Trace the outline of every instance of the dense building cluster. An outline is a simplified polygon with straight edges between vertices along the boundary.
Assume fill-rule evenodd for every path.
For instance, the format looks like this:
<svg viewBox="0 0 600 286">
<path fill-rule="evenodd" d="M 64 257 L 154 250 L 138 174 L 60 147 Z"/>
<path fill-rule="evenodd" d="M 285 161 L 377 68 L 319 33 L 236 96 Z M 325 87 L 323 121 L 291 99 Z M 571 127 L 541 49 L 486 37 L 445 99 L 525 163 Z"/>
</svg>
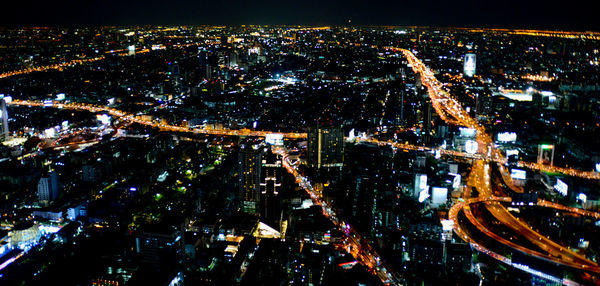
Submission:
<svg viewBox="0 0 600 286">
<path fill-rule="evenodd" d="M 495 284 L 590 283 L 600 278 L 600 245 L 594 238 L 600 234 L 600 195 L 597 178 L 600 166 L 600 58 L 597 34 L 543 31 L 399 27 L 202 26 L 196 27 L 0 28 L 0 284 L 13 285 L 384 285 Z M 449 93 L 456 105 L 435 92 Z M 530 233 L 521 228 L 520 222 L 534 227 Z M 462 109 L 454 115 L 448 106 Z"/>
</svg>

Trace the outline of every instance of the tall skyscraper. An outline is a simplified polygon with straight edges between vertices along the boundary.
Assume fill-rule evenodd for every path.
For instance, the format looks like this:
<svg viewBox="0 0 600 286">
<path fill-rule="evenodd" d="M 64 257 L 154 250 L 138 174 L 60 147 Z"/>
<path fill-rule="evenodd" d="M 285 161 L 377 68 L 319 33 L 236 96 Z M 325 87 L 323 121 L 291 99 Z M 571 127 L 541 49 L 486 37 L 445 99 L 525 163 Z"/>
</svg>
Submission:
<svg viewBox="0 0 600 286">
<path fill-rule="evenodd" d="M 485 116 L 489 115 L 493 110 L 493 98 L 491 94 L 491 92 L 483 92 L 483 93 L 476 95 L 476 113 L 478 117 Z"/>
<path fill-rule="evenodd" d="M 210 79 L 212 75 L 212 69 L 210 61 L 210 56 L 208 51 L 204 49 L 200 48 L 199 47 L 198 52 L 199 66 L 201 74 L 201 78 L 202 77 L 206 79 Z"/>
<path fill-rule="evenodd" d="M 58 197 L 60 193 L 60 187 L 59 178 L 58 173 L 52 172 L 47 175 L 41 177 L 38 183 L 37 190 L 38 198 L 40 202 L 47 203 L 54 201 Z"/>
<path fill-rule="evenodd" d="M 227 65 L 230 67 L 234 67 L 238 66 L 239 58 L 239 54 L 238 56 L 237 52 L 233 51 L 228 54 L 228 61 Z"/>
<path fill-rule="evenodd" d="M 376 181 L 367 176 L 361 176 L 356 179 L 356 188 L 352 197 L 352 215 L 359 221 L 361 226 L 366 230 L 370 230 L 372 236 L 376 230 L 375 224 L 376 222 L 376 216 L 378 211 L 377 206 L 378 187 Z"/>
<path fill-rule="evenodd" d="M 431 138 L 433 127 L 433 123 L 434 119 L 433 118 L 435 110 L 433 109 L 432 104 L 432 103 L 429 97 L 428 97 L 424 99 L 424 100 L 422 116 L 423 127 L 422 132 L 422 139 L 424 143 L 429 143 L 429 142 Z"/>
<path fill-rule="evenodd" d="M 272 224 L 274 225 L 279 221 L 281 212 L 280 207 L 280 201 L 279 192 L 281 191 L 282 181 L 282 162 L 281 156 L 272 152 L 270 148 L 269 148 L 262 158 L 261 171 L 262 176 L 260 186 L 261 193 L 260 194 L 260 208 L 261 220 L 264 220 L 268 224 Z"/>
<path fill-rule="evenodd" d="M 264 150 L 264 146 L 261 144 L 242 144 L 238 155 L 239 167 L 239 182 L 241 203 L 242 210 L 247 213 L 254 214 L 259 214 L 260 190 L 261 174 L 262 154 Z"/>
<path fill-rule="evenodd" d="M 464 68 L 463 72 L 466 77 L 471 77 L 475 75 L 476 69 L 476 55 L 472 53 L 469 53 L 464 55 Z"/>
<path fill-rule="evenodd" d="M 309 127 L 308 134 L 308 165 L 314 168 L 331 167 L 342 167 L 344 159 L 344 142 L 343 129 L 342 127 L 328 126 Z"/>
<path fill-rule="evenodd" d="M 1 142 L 8 139 L 9 135 L 8 136 L 9 131 L 8 124 L 8 115 L 6 106 L 6 102 L 4 97 L 0 97 L 0 142 Z"/>
</svg>

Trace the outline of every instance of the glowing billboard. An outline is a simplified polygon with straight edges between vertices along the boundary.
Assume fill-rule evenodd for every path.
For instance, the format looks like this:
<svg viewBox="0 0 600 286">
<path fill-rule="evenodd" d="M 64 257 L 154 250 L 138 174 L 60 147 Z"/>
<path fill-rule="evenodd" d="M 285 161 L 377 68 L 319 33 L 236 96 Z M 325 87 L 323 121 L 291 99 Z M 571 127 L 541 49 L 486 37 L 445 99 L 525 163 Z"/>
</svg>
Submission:
<svg viewBox="0 0 600 286">
<path fill-rule="evenodd" d="M 519 154 L 519 150 L 506 150 L 506 155 L 507 157 L 511 156 L 515 155 L 513 156 L 518 156 Z"/>
<path fill-rule="evenodd" d="M 525 170 L 515 169 L 511 169 L 511 178 L 516 179 L 525 180 L 526 178 L 526 172 Z"/>
<path fill-rule="evenodd" d="M 283 134 L 266 134 L 265 141 L 268 144 L 279 146 L 282 146 L 283 144 Z"/>
<path fill-rule="evenodd" d="M 579 200 L 583 203 L 586 203 L 587 199 L 587 195 L 586 195 L 583 193 L 579 193 L 577 197 L 577 200 Z"/>
<path fill-rule="evenodd" d="M 517 139 L 517 134 L 514 132 L 504 132 L 502 133 L 498 133 L 497 138 L 498 141 L 501 142 L 515 142 Z"/>
<path fill-rule="evenodd" d="M 462 137 L 475 137 L 476 133 L 476 130 L 472 128 L 460 127 L 459 129 L 461 138 Z"/>
<path fill-rule="evenodd" d="M 426 189 L 419 192 L 418 202 L 422 203 L 430 196 L 429 193 L 429 188 L 426 188 Z"/>
<path fill-rule="evenodd" d="M 453 180 L 452 186 L 455 190 L 456 189 L 460 186 L 461 180 L 461 175 L 456 175 Z"/>
<path fill-rule="evenodd" d="M 12 101 L 12 97 L 10 96 L 6 96 L 2 94 L 0 94 L 0 99 L 2 99 L 7 103 L 11 103 Z"/>
<path fill-rule="evenodd" d="M 470 154 L 473 154 L 477 153 L 478 149 L 478 144 L 476 141 L 472 140 L 467 140 L 465 143 L 465 151 Z"/>
<path fill-rule="evenodd" d="M 128 51 L 128 55 L 135 55 L 136 51 L 136 49 L 135 45 L 130 45 L 130 47 L 129 45 L 127 49 Z"/>
<path fill-rule="evenodd" d="M 554 189 L 559 193 L 564 196 L 566 196 L 568 192 L 568 185 L 561 180 L 559 179 L 557 179 L 555 186 L 554 184 Z"/>
<path fill-rule="evenodd" d="M 56 130 L 53 128 L 49 128 L 44 130 L 44 137 L 47 138 L 54 138 L 56 135 Z"/>
<path fill-rule="evenodd" d="M 537 163 L 540 164 L 548 164 L 553 165 L 554 151 L 555 150 L 554 145 L 550 144 L 541 144 L 539 145 L 538 146 L 538 154 Z"/>
<path fill-rule="evenodd" d="M 98 114 L 96 117 L 98 121 L 99 121 L 104 125 L 110 125 L 110 116 L 106 114 Z"/>
<path fill-rule="evenodd" d="M 441 220 L 442 228 L 443 231 L 452 231 L 454 227 L 454 222 L 453 220 L 449 220 L 443 219 L 445 220 Z"/>
<path fill-rule="evenodd" d="M 437 206 L 444 204 L 447 202 L 448 189 L 443 187 L 433 187 L 432 190 L 432 205 Z"/>
</svg>

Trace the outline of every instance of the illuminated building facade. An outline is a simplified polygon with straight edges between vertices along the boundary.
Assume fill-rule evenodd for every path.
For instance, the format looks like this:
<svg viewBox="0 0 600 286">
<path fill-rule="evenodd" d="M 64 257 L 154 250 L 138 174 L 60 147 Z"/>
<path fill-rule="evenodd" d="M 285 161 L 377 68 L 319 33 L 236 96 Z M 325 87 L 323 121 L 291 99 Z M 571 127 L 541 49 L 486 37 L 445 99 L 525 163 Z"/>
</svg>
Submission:
<svg viewBox="0 0 600 286">
<path fill-rule="evenodd" d="M 337 167 L 341 168 L 343 166 L 344 156 L 344 143 L 343 128 L 341 127 L 328 126 L 328 127 L 321 126 L 317 127 L 313 127 L 308 129 L 308 162 L 309 166 L 319 169 L 323 167 Z"/>
<path fill-rule="evenodd" d="M 182 251 L 182 234 L 176 227 L 161 225 L 144 225 L 135 236 L 135 251 L 139 254 L 142 262 L 157 265 L 159 261 L 174 261 Z"/>
<path fill-rule="evenodd" d="M 239 167 L 239 183 L 241 203 L 242 210 L 247 213 L 254 214 L 259 214 L 260 189 L 262 156 L 263 150 L 263 146 L 261 145 L 242 144 L 238 155 Z"/>
<path fill-rule="evenodd" d="M 59 195 L 60 191 L 59 178 L 58 173 L 52 172 L 45 176 L 41 177 L 38 183 L 37 189 L 38 198 L 40 202 L 44 202 L 46 203 L 54 201 Z"/>
<path fill-rule="evenodd" d="M 550 144 L 540 144 L 538 147 L 538 152 L 537 163 L 540 164 L 546 164 L 553 165 L 554 163 L 554 149 L 555 151 L 554 145 Z"/>
<path fill-rule="evenodd" d="M 0 98 L 0 142 L 1 142 L 8 139 L 8 135 L 9 131 L 8 126 L 8 115 L 6 106 L 6 102 L 4 98 Z"/>
<path fill-rule="evenodd" d="M 464 76 L 468 77 L 472 77 L 475 75 L 476 69 L 476 55 L 472 53 L 469 53 L 464 55 L 464 68 L 463 70 Z"/>
<path fill-rule="evenodd" d="M 12 231 L 11 240 L 11 245 L 18 248 L 25 249 L 30 247 L 38 242 L 42 235 L 39 229 L 39 225 L 34 223 L 31 221 L 28 221 L 17 224 Z"/>
<path fill-rule="evenodd" d="M 280 217 L 280 199 L 279 194 L 281 190 L 282 182 L 282 165 L 281 156 L 275 154 L 269 149 L 262 158 L 261 170 L 262 176 L 260 186 L 260 208 L 261 220 L 270 223 L 274 223 L 278 221 Z"/>
</svg>

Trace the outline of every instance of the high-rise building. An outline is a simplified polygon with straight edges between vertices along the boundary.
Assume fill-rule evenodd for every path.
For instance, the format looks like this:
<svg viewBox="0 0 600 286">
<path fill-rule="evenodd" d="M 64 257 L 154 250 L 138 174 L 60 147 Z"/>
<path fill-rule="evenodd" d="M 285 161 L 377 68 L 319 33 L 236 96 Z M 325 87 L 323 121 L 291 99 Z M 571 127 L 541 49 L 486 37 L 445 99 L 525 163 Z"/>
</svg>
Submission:
<svg viewBox="0 0 600 286">
<path fill-rule="evenodd" d="M 198 53 L 199 65 L 201 76 L 202 77 L 206 79 L 210 79 L 212 76 L 212 72 L 213 72 L 211 64 L 212 58 L 211 59 L 212 56 L 209 51 L 199 48 Z"/>
<path fill-rule="evenodd" d="M 356 179 L 356 188 L 352 198 L 352 213 L 353 215 L 365 230 L 370 230 L 370 235 L 374 235 L 376 231 L 376 216 L 378 211 L 377 206 L 378 187 L 376 181 L 367 176 L 361 176 Z"/>
<path fill-rule="evenodd" d="M 448 189 L 444 187 L 432 187 L 431 204 L 429 204 L 433 207 L 438 207 L 443 204 L 447 203 Z"/>
<path fill-rule="evenodd" d="M 483 93 L 476 96 L 476 113 L 478 117 L 490 115 L 493 110 L 493 98 L 491 94 L 486 92 Z"/>
<path fill-rule="evenodd" d="M 241 203 L 242 210 L 247 213 L 254 214 L 259 214 L 260 190 L 261 174 L 262 154 L 264 150 L 264 146 L 261 144 L 242 144 L 238 155 L 239 167 L 239 183 Z"/>
<path fill-rule="evenodd" d="M 344 159 L 344 140 L 343 129 L 342 127 L 328 126 L 309 127 L 308 134 L 308 165 L 314 168 L 331 167 L 342 167 Z"/>
<path fill-rule="evenodd" d="M 262 158 L 261 171 L 262 176 L 260 186 L 261 193 L 260 194 L 260 210 L 261 220 L 266 222 L 275 224 L 280 218 L 281 209 L 280 208 L 280 198 L 279 194 L 281 190 L 282 182 L 282 165 L 281 156 L 272 152 L 269 148 Z"/>
<path fill-rule="evenodd" d="M 183 242 L 181 231 L 175 227 L 166 225 L 142 225 L 135 236 L 135 250 L 140 256 L 142 263 L 151 265 L 158 268 L 162 265 L 168 265 L 169 262 L 175 262 L 182 252 L 182 240 Z"/>
<path fill-rule="evenodd" d="M 463 72 L 465 77 L 471 77 L 475 75 L 476 71 L 476 55 L 472 53 L 469 53 L 464 55 L 464 68 Z"/>
<path fill-rule="evenodd" d="M 416 198 L 422 198 L 426 199 L 426 192 L 428 195 L 428 191 L 429 187 L 427 184 L 428 178 L 426 174 L 415 174 L 414 185 L 413 197 Z"/>
<path fill-rule="evenodd" d="M 432 106 L 431 100 L 428 97 L 424 99 L 424 100 L 422 116 L 423 127 L 422 132 L 422 139 L 424 143 L 429 143 L 432 134 L 433 128 L 433 118 L 435 110 Z"/>
<path fill-rule="evenodd" d="M 97 163 L 95 164 L 86 164 L 82 166 L 82 180 L 85 182 L 96 182 L 100 179 L 102 175 L 102 171 L 100 166 L 101 165 Z"/>
<path fill-rule="evenodd" d="M 4 97 L 0 97 L 0 142 L 7 140 L 9 136 L 8 135 L 9 131 L 8 126 L 8 115 L 6 106 L 6 102 Z"/>
<path fill-rule="evenodd" d="M 38 188 L 37 192 L 39 201 L 41 202 L 48 203 L 53 201 L 59 196 L 60 192 L 60 188 L 59 177 L 56 172 L 52 172 L 47 175 L 41 177 L 38 183 Z"/>
<path fill-rule="evenodd" d="M 228 61 L 227 65 L 230 67 L 234 67 L 238 66 L 239 60 L 239 55 L 234 51 L 235 52 L 230 52 L 228 56 Z"/>
</svg>

